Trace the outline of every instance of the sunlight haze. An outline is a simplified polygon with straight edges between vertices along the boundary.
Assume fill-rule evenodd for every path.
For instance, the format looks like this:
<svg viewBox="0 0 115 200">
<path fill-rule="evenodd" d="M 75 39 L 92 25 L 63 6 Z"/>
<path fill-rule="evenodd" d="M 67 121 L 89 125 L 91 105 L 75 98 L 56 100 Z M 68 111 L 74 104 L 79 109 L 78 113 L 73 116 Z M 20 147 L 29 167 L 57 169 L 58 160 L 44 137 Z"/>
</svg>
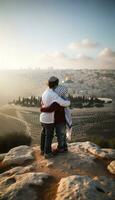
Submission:
<svg viewBox="0 0 115 200">
<path fill-rule="evenodd" d="M 17 69 L 40 68 L 42 69 L 52 67 L 55 69 L 68 68 L 76 69 L 81 68 L 97 68 L 114 69 L 115 65 L 115 41 L 114 37 L 115 33 L 115 0 L 106 1 L 108 0 L 86 0 L 35 0 L 32 1 L 28 0 L 0 0 L 0 69 Z"/>
</svg>

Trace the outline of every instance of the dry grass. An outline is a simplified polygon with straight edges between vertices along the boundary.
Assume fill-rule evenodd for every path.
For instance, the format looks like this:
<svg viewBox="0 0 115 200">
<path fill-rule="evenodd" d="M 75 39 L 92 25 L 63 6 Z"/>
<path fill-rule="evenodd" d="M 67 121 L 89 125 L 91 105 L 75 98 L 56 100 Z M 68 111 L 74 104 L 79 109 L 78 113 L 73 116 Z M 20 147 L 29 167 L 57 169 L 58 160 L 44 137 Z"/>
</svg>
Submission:
<svg viewBox="0 0 115 200">
<path fill-rule="evenodd" d="M 26 132 L 26 127 L 24 123 L 20 120 L 16 119 L 12 117 L 1 114 L 0 115 L 0 136 L 3 135 L 4 135 L 9 132 L 9 133 L 16 132 Z"/>
<path fill-rule="evenodd" d="M 0 136 L 0 153 L 4 153 L 9 151 L 11 149 L 17 146 L 24 145 L 30 145 L 31 143 L 31 137 L 23 132 L 11 132 L 13 133 L 8 133 L 3 136 L 4 135 Z"/>
<path fill-rule="evenodd" d="M 15 107 L 10 105 L 4 105 L 6 106 L 2 106 L 0 109 L 0 113 L 5 114 L 10 116 L 17 117 L 17 112 Z"/>
<path fill-rule="evenodd" d="M 2 110 L 5 111 L 3 115 L 3 113 L 0 113 L 0 153 L 2 153 L 6 152 L 12 148 L 16 146 L 23 145 L 30 145 L 31 141 L 31 137 L 26 133 L 27 128 L 24 122 L 21 120 L 15 117 L 10 116 L 9 114 L 10 110 L 12 115 L 13 113 L 13 109 L 8 109 L 8 113 L 7 110 L 7 109 Z"/>
</svg>

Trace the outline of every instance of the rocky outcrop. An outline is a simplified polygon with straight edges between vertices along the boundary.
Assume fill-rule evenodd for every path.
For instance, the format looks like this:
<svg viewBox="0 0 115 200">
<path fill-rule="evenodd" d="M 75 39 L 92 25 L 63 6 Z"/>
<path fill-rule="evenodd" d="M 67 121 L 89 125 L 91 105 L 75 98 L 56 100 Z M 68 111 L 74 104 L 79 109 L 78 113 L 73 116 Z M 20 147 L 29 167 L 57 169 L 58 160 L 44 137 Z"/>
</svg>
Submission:
<svg viewBox="0 0 115 200">
<path fill-rule="evenodd" d="M 115 159 L 115 149 L 103 149 L 101 148 L 97 145 L 91 142 L 87 141 L 88 142 L 78 142 L 77 144 L 75 143 L 70 144 L 73 146 L 74 145 L 78 148 L 76 149 L 81 149 L 86 152 L 88 152 L 94 155 L 95 156 L 99 157 L 100 158 Z"/>
<path fill-rule="evenodd" d="M 107 168 L 108 168 L 109 171 L 113 174 L 115 174 L 115 160 L 113 161 L 109 164 Z"/>
<path fill-rule="evenodd" d="M 69 199 L 73 200 L 77 199 L 82 200 L 114 200 L 115 198 L 115 191 L 114 189 L 115 185 L 115 181 L 112 180 L 105 177 L 96 178 L 98 177 L 92 178 L 88 176 L 69 176 L 71 177 L 63 178 L 62 178 L 59 184 L 59 187 L 58 187 L 56 200 L 65 200 Z"/>
<path fill-rule="evenodd" d="M 34 200 L 40 199 L 41 200 L 69 200 L 69 199 L 73 200 L 77 199 L 82 200 L 115 200 L 114 184 L 115 185 L 114 177 L 115 171 L 115 149 L 102 149 L 97 145 L 90 142 L 79 142 L 77 143 L 72 143 L 68 144 L 69 151 L 66 153 L 61 153 L 57 155 L 50 159 L 46 159 L 40 155 L 40 150 L 39 146 L 35 146 L 31 147 L 23 145 L 15 148 L 11 149 L 8 153 L 1 155 L 0 169 L 2 173 L 0 175 L 0 200 L 25 200 L 26 198 Z M 53 148 L 56 148 L 57 144 L 53 144 Z"/>
<path fill-rule="evenodd" d="M 31 148 L 25 145 L 21 146 L 19 146 L 12 149 L 6 154 L 3 160 L 3 164 L 8 166 L 9 165 L 18 165 L 22 164 L 27 161 L 34 160 L 34 158 L 32 154 L 33 152 Z"/>
<path fill-rule="evenodd" d="M 4 153 L 2 154 L 0 154 L 0 161 L 2 161 L 5 157 L 6 154 Z"/>
<path fill-rule="evenodd" d="M 14 167 L 0 174 L 0 178 L 7 176 L 18 175 L 24 174 L 30 172 L 35 172 L 36 170 L 36 163 L 33 164 L 29 165 L 28 165 L 24 167 L 25 166 L 22 166 Z"/>
<path fill-rule="evenodd" d="M 0 183 L 0 199 L 2 200 L 6 199 L 15 200 L 26 200 L 24 199 L 33 200 L 42 199 L 41 191 L 44 186 L 45 188 L 46 182 L 50 181 L 51 177 L 50 175 L 43 173 L 36 173 L 32 172 L 34 173 L 27 173 L 19 175 L 13 175 L 9 177 L 4 177 L 4 178 Z"/>
</svg>

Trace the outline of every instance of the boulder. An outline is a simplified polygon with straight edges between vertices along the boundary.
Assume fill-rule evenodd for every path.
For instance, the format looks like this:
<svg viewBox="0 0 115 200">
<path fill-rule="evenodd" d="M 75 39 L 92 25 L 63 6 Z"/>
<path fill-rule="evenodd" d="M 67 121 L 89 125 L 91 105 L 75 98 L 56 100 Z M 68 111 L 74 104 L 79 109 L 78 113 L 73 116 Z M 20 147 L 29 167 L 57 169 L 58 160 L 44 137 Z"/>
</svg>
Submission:
<svg viewBox="0 0 115 200">
<path fill-rule="evenodd" d="M 76 149 L 81 149 L 83 151 L 88 152 L 96 156 L 96 157 L 103 158 L 111 159 L 115 159 L 115 149 L 103 149 L 97 145 L 89 141 L 87 141 L 85 142 L 71 143 L 70 146 L 76 145 L 75 146 L 78 148 Z"/>
<path fill-rule="evenodd" d="M 108 159 L 115 159 L 115 149 L 107 148 L 109 149 L 105 148 L 102 148 L 102 152 L 103 150 L 106 154 L 105 158 L 106 157 Z"/>
<path fill-rule="evenodd" d="M 43 195 L 44 195 L 43 190 L 44 189 L 47 182 L 47 181 L 51 181 L 48 179 L 51 179 L 51 176 L 45 173 L 24 173 L 26 174 L 12 176 L 8 177 L 7 176 L 4 180 L 0 181 L 0 200 L 26 200 L 24 199 L 33 200 L 42 199 Z"/>
<path fill-rule="evenodd" d="M 9 165 L 22 165 L 24 162 L 34 160 L 33 151 L 31 148 L 31 147 L 24 145 L 20 146 L 19 146 L 12 149 L 6 154 L 3 160 L 3 164 L 8 166 Z"/>
<path fill-rule="evenodd" d="M 15 167 L 11 169 L 0 174 L 0 178 L 2 178 L 8 176 L 17 175 L 26 173 L 36 171 L 37 165 L 36 163 L 31 164 L 33 165 L 28 165 L 24 167 L 22 166 Z"/>
<path fill-rule="evenodd" d="M 113 161 L 109 164 L 107 168 L 110 172 L 110 173 L 115 174 L 115 160 Z"/>
<path fill-rule="evenodd" d="M 0 154 L 0 161 L 1 161 L 5 158 L 6 154 L 7 153 L 2 153 L 4 154 Z"/>
<path fill-rule="evenodd" d="M 100 159 L 89 151 L 90 148 L 88 148 L 89 146 L 93 148 L 94 145 L 95 149 L 98 148 L 101 150 L 101 148 L 94 144 L 89 142 L 78 142 L 76 143 L 72 143 L 68 144 L 68 152 L 66 153 L 60 154 L 54 157 L 54 158 L 47 161 L 47 166 L 50 168 L 54 168 L 54 169 L 58 167 L 61 171 L 70 175 L 78 174 L 81 175 L 86 175 L 86 174 L 90 176 L 98 176 L 102 175 L 102 176 L 106 175 L 106 167 L 104 167 L 100 160 Z M 56 148 L 56 144 L 52 147 L 54 148 L 55 145 Z M 39 164 L 40 166 L 40 161 Z"/>
<path fill-rule="evenodd" d="M 115 194 L 114 189 L 115 181 L 109 177 L 114 177 L 115 167 L 115 161 L 112 161 L 108 166 L 108 164 L 115 154 L 113 149 L 102 149 L 97 145 L 90 142 L 77 142 L 68 144 L 68 152 L 58 154 L 52 158 L 48 159 L 45 159 L 44 156 L 40 155 L 40 147 L 36 145 L 32 147 L 26 146 L 21 146 L 11 149 L 7 154 L 3 155 L 3 159 L 0 163 L 1 172 L 6 171 L 0 174 L 0 200 L 25 200 L 26 198 L 34 200 L 40 199 L 57 200 L 76 200 L 74 199 L 83 200 L 115 200 Z M 57 144 L 51 145 L 56 148 Z M 55 177 L 52 182 L 52 176 Z M 106 160 L 102 159 L 106 157 Z"/>
<path fill-rule="evenodd" d="M 75 175 L 77 176 L 70 176 L 66 178 L 62 178 L 60 182 L 59 181 L 59 186 L 57 192 L 56 199 L 54 200 L 76 200 L 74 199 L 83 200 L 114 200 L 115 198 L 115 181 L 111 179 L 106 177 L 92 178 L 88 176 L 81 176 Z"/>
</svg>

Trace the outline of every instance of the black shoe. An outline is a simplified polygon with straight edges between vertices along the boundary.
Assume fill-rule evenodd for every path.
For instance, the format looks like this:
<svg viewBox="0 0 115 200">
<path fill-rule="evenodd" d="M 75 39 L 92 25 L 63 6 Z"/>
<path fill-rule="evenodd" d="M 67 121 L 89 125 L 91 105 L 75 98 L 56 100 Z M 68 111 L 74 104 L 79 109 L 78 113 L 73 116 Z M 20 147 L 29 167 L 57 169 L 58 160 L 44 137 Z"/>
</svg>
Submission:
<svg viewBox="0 0 115 200">
<path fill-rule="evenodd" d="M 65 152 L 64 148 L 60 148 L 59 150 L 58 148 L 58 153 L 64 153 Z"/>
<path fill-rule="evenodd" d="M 65 147 L 64 152 L 68 152 L 68 148 L 66 148 Z"/>
<path fill-rule="evenodd" d="M 58 154 L 58 149 L 52 149 L 52 153 L 54 156 Z"/>
<path fill-rule="evenodd" d="M 44 155 L 45 159 L 49 159 L 54 157 L 55 156 L 51 153 L 46 154 L 46 152 Z"/>
</svg>

